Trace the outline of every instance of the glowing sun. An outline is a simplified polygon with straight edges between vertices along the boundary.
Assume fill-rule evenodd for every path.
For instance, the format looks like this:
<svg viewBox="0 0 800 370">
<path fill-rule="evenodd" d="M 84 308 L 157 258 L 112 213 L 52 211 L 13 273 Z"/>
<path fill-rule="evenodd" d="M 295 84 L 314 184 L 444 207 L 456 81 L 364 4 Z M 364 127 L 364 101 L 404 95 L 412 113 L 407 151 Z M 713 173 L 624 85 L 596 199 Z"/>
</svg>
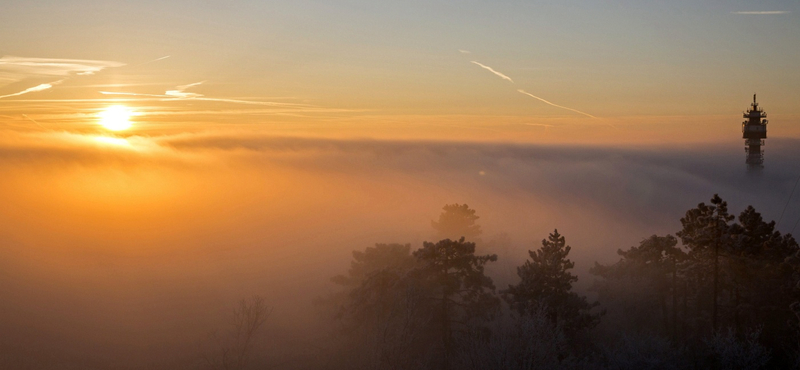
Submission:
<svg viewBox="0 0 800 370">
<path fill-rule="evenodd" d="M 127 107 L 117 105 L 115 106 L 110 106 L 98 114 L 100 118 L 99 123 L 101 125 L 105 128 L 110 130 L 117 131 L 128 129 L 133 125 L 130 119 L 135 113 Z"/>
</svg>

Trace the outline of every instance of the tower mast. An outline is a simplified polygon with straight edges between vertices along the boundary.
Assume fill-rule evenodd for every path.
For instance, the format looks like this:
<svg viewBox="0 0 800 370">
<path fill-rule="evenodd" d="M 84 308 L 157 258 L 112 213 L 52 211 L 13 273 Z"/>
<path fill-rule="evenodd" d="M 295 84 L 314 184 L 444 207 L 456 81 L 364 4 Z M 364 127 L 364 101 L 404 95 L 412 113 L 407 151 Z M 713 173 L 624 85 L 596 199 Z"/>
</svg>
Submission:
<svg viewBox="0 0 800 370">
<path fill-rule="evenodd" d="M 764 156 L 764 152 L 762 148 L 765 143 L 764 141 L 767 137 L 767 114 L 758 105 L 755 94 L 754 93 L 752 106 L 742 115 L 746 119 L 742 124 L 743 139 L 745 139 L 746 163 L 749 169 L 756 169 L 763 168 Z"/>
</svg>

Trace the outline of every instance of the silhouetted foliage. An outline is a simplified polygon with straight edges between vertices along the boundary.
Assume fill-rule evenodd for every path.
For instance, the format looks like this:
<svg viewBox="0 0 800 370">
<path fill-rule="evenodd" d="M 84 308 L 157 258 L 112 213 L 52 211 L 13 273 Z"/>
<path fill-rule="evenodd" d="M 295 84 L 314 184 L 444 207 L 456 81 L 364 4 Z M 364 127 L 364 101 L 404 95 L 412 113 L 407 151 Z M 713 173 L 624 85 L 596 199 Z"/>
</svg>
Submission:
<svg viewBox="0 0 800 370">
<path fill-rule="evenodd" d="M 569 341 L 561 327 L 555 325 L 548 317 L 547 309 L 543 306 L 531 310 L 528 314 L 495 326 L 493 335 L 479 340 L 466 341 L 460 348 L 457 363 L 459 369 L 502 369 L 507 370 L 554 369 L 570 369 L 577 365 L 576 357 L 570 355 Z"/>
<path fill-rule="evenodd" d="M 431 340 L 427 338 L 431 307 L 428 298 L 430 294 L 415 277 L 413 272 L 419 265 L 417 259 L 411 255 L 411 244 L 377 244 L 362 251 L 353 251 L 353 260 L 347 274 L 334 277 L 332 281 L 345 288 L 339 304 L 337 317 L 341 325 L 337 336 L 345 340 L 335 344 L 335 350 L 341 357 L 340 361 L 349 363 L 349 368 L 380 368 L 413 369 L 426 362 L 430 351 L 426 350 L 425 343 Z M 342 347 L 358 348 L 357 356 Z"/>
<path fill-rule="evenodd" d="M 456 240 L 463 237 L 467 240 L 474 241 L 482 234 L 481 226 L 475 223 L 478 218 L 475 210 L 469 208 L 468 204 L 448 204 L 443 207 L 443 211 L 440 215 L 438 221 L 432 221 L 431 225 L 437 232 L 437 237 L 441 239 L 451 239 Z"/>
<path fill-rule="evenodd" d="M 702 365 L 706 368 L 726 369 L 735 370 L 755 370 L 765 368 L 770 360 L 770 350 L 759 343 L 760 329 L 754 330 L 738 335 L 731 329 L 717 333 L 704 341 L 706 347 L 706 351 Z"/>
<path fill-rule="evenodd" d="M 518 275 L 521 280 L 517 285 L 510 285 L 507 290 L 502 291 L 503 296 L 510 306 L 521 315 L 528 315 L 541 307 L 545 307 L 548 317 L 554 325 L 562 327 L 569 336 L 596 326 L 599 321 L 599 314 L 591 314 L 591 310 L 597 303 L 590 304 L 585 298 L 572 291 L 572 285 L 579 278 L 568 271 L 574 267 L 574 263 L 567 258 L 572 247 L 566 245 L 564 237 L 556 230 L 546 239 L 542 240 L 542 247 L 535 251 L 529 251 L 530 259 L 517 269 Z"/>
<path fill-rule="evenodd" d="M 625 332 L 620 339 L 604 346 L 603 358 L 607 369 L 623 370 L 632 369 L 663 370 L 691 369 L 691 364 L 686 355 L 687 349 L 682 346 L 676 346 L 667 338 L 651 334 L 634 334 Z"/>
<path fill-rule="evenodd" d="M 475 211 L 464 205 L 447 205 L 434 227 L 441 234 L 461 235 L 457 240 L 445 238 L 435 243 L 427 242 L 412 254 L 410 245 L 380 244 L 355 252 L 348 273 L 331 279 L 345 289 L 339 297 L 341 331 L 334 346 L 338 352 L 329 362 L 342 364 L 335 368 L 370 369 L 668 369 L 729 368 L 734 369 L 789 368 L 797 365 L 800 336 L 800 248 L 792 235 L 782 235 L 751 206 L 735 217 L 728 213 L 727 204 L 716 194 L 709 204 L 701 203 L 685 213 L 677 237 L 652 235 L 635 246 L 616 252 L 620 260 L 610 265 L 597 264 L 589 271 L 598 278 L 592 287 L 609 313 L 599 331 L 595 330 L 604 312 L 593 312 L 598 305 L 572 290 L 578 280 L 565 238 L 555 229 L 516 271 L 519 281 L 501 292 L 512 313 L 503 317 L 492 279 L 485 272 L 486 265 L 497 260 L 497 255 L 476 255 L 476 244 L 465 239 L 481 235 Z M 497 243 L 507 246 L 511 242 L 506 236 Z"/>
<path fill-rule="evenodd" d="M 626 251 L 620 249 L 616 253 L 622 258 L 613 265 L 605 266 L 597 263 L 589 272 L 603 279 L 595 281 L 592 289 L 598 292 L 600 301 L 606 304 L 613 303 L 627 321 L 639 330 L 651 330 L 655 333 L 676 339 L 678 335 L 678 326 L 679 294 L 684 281 L 682 274 L 679 270 L 679 264 L 686 260 L 686 253 L 677 247 L 677 239 L 671 235 L 661 237 L 654 235 L 641 241 L 638 247 L 632 247 Z M 661 320 L 653 320 L 653 312 L 658 312 Z"/>
<path fill-rule="evenodd" d="M 263 298 L 259 296 L 254 296 L 248 299 L 240 300 L 231 317 L 231 326 L 222 332 L 213 333 L 210 338 L 211 342 L 211 347 L 202 351 L 201 356 L 205 368 L 216 370 L 240 370 L 246 368 L 249 361 L 253 344 L 259 331 L 272 312 L 272 308 L 267 306 Z"/>
<path fill-rule="evenodd" d="M 408 270 L 414 267 L 416 261 L 411 255 L 411 244 L 376 244 L 375 247 L 369 247 L 362 251 L 352 251 L 353 260 L 348 271 L 347 275 L 338 275 L 330 279 L 335 283 L 347 287 L 357 287 L 372 275 L 383 270 L 402 271 Z"/>
<path fill-rule="evenodd" d="M 479 328 L 480 322 L 491 319 L 499 307 L 499 300 L 494 294 L 495 288 L 491 279 L 484 274 L 484 265 L 489 262 L 498 260 L 496 255 L 475 256 L 475 243 L 467 242 L 464 237 L 457 240 L 444 239 L 436 243 L 425 242 L 422 248 L 412 253 L 423 265 L 415 271 L 415 276 L 431 291 L 434 313 L 433 320 L 439 331 L 438 340 L 441 346 L 441 369 L 449 369 L 454 353 L 454 336 Z"/>
<path fill-rule="evenodd" d="M 716 194 L 711 198 L 711 206 L 701 202 L 697 207 L 686 212 L 685 217 L 681 218 L 682 230 L 677 233 L 683 244 L 689 248 L 689 263 L 687 267 L 687 275 L 691 281 L 690 285 L 696 288 L 697 298 L 697 308 L 703 312 L 708 312 L 710 305 L 710 313 L 706 314 L 711 324 L 711 334 L 714 334 L 719 327 L 719 298 L 721 290 L 720 273 L 720 256 L 730 248 L 732 241 L 729 222 L 736 217 L 728 214 L 727 203 Z M 709 304 L 704 304 L 704 297 L 711 297 Z M 707 320 L 695 320 L 696 324 Z"/>
</svg>

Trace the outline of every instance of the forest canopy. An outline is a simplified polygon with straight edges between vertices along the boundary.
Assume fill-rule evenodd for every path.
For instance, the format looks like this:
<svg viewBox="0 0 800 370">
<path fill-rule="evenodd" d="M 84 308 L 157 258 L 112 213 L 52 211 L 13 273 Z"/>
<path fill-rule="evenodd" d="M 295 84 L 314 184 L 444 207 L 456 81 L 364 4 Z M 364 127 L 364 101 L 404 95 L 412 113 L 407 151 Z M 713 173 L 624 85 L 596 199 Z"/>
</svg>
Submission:
<svg viewBox="0 0 800 370">
<path fill-rule="evenodd" d="M 341 294 L 325 302 L 336 312 L 337 328 L 332 335 L 341 339 L 330 351 L 338 354 L 342 368 L 451 369 L 523 369 L 544 368 L 617 369 L 640 368 L 667 369 L 719 368 L 731 369 L 784 368 L 797 366 L 800 334 L 800 248 L 791 234 L 780 234 L 774 221 L 766 222 L 751 205 L 734 217 L 721 197 L 714 195 L 709 203 L 701 203 L 686 212 L 680 220 L 682 228 L 673 235 L 650 235 L 637 245 L 617 250 L 618 261 L 608 264 L 597 263 L 589 270 L 594 280 L 588 293 L 594 300 L 572 288 L 579 278 L 569 271 L 574 268 L 565 236 L 554 230 L 537 248 L 528 251 L 528 259 L 517 269 L 517 282 L 498 289 L 484 268 L 497 261 L 497 254 L 476 254 L 476 244 L 482 244 L 478 213 L 465 204 L 447 204 L 432 226 L 440 240 L 425 242 L 415 251 L 410 244 L 379 244 L 354 253 L 350 271 L 333 279 L 341 288 Z"/>
</svg>

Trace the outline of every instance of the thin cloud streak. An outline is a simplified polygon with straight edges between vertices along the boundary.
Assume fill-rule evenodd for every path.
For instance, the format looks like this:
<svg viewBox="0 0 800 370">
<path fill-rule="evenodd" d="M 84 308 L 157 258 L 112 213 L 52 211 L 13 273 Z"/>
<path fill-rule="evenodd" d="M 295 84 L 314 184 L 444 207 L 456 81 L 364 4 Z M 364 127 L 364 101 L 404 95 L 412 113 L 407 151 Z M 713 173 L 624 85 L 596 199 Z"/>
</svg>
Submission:
<svg viewBox="0 0 800 370">
<path fill-rule="evenodd" d="M 206 81 L 203 81 L 190 84 L 179 86 L 174 90 L 169 90 L 165 92 L 165 95 L 172 96 L 178 98 L 188 99 L 191 98 L 198 98 L 204 96 L 201 94 L 193 93 L 189 93 L 185 92 L 186 89 L 203 84 Z"/>
<path fill-rule="evenodd" d="M 163 95 L 157 94 L 130 93 L 128 92 L 116 92 L 100 91 L 101 94 L 106 95 L 136 96 L 161 98 L 160 101 L 192 100 L 240 104 L 253 105 L 269 106 L 284 107 L 314 107 L 311 105 L 306 104 L 286 103 L 272 102 L 254 101 L 233 99 L 215 98 L 207 98 L 200 94 L 192 94 L 197 96 L 184 97 L 180 96 L 164 94 Z"/>
<path fill-rule="evenodd" d="M 165 56 L 152 60 L 146 63 L 150 63 L 160 61 L 171 57 L 172 56 L 168 55 L 166 56 Z"/>
<path fill-rule="evenodd" d="M 42 84 L 29 88 L 19 92 L 0 96 L 0 99 L 18 96 L 34 92 L 38 92 L 50 89 L 55 85 L 56 85 L 64 81 L 60 80 L 54 82 Z"/>
<path fill-rule="evenodd" d="M 531 97 L 541 101 L 549 105 L 564 109 L 578 113 L 587 116 L 591 118 L 597 119 L 598 117 L 589 114 L 575 109 L 559 105 L 551 102 L 539 97 L 529 93 L 521 89 L 516 90 L 522 94 L 523 94 Z"/>
<path fill-rule="evenodd" d="M 471 52 L 467 50 L 459 49 L 458 51 L 463 54 L 471 54 Z"/>
<path fill-rule="evenodd" d="M 501 78 L 508 81 L 512 83 L 514 83 L 514 81 L 509 77 L 497 71 L 490 67 L 480 63 L 476 61 L 471 61 L 471 63 L 475 64 L 487 70 Z"/>
<path fill-rule="evenodd" d="M 40 123 L 26 115 L 27 114 L 22 114 L 23 117 L 28 120 L 34 123 L 40 127 L 45 128 Z"/>
<path fill-rule="evenodd" d="M 124 66 L 125 64 L 120 62 L 92 60 L 70 59 L 38 58 L 30 58 L 10 56 L 5 56 L 0 59 L 0 71 L 14 75 L 19 79 L 32 76 L 67 76 L 73 73 L 80 75 L 91 75 L 107 68 Z"/>
<path fill-rule="evenodd" d="M 732 12 L 732 14 L 745 15 L 775 15 L 792 13 L 789 11 L 735 11 L 737 12 Z"/>
</svg>

